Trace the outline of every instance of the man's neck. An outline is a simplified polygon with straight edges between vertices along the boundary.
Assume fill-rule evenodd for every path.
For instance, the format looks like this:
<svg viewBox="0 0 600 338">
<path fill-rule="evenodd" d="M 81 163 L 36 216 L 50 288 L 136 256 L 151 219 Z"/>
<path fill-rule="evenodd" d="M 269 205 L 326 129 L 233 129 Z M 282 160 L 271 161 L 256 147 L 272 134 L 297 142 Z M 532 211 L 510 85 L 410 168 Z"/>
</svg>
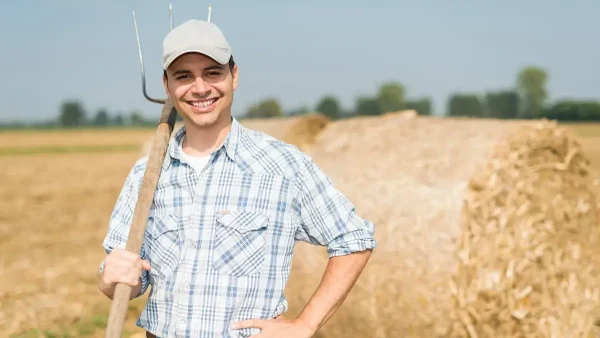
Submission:
<svg viewBox="0 0 600 338">
<path fill-rule="evenodd" d="M 186 134 L 182 146 L 183 151 L 188 155 L 193 156 L 205 156 L 209 155 L 218 147 L 223 143 L 231 127 L 231 119 L 226 117 L 225 121 L 218 121 L 215 125 L 205 128 L 200 128 L 194 125 L 184 123 L 186 130 Z"/>
</svg>

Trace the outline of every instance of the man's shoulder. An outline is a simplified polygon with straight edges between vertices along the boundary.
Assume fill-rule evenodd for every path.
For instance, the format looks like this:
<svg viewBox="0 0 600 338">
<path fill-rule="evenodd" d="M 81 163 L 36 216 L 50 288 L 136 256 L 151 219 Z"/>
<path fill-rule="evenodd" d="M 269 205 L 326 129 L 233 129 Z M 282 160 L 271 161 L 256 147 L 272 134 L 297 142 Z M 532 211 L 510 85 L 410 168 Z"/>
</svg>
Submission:
<svg viewBox="0 0 600 338">
<path fill-rule="evenodd" d="M 304 152 L 295 145 L 281 140 L 261 131 L 244 127 L 240 156 L 254 172 L 260 172 L 281 175 L 291 178 L 297 175 L 311 160 L 310 156 Z"/>
<path fill-rule="evenodd" d="M 137 159 L 133 164 L 131 168 L 127 177 L 127 183 L 130 185 L 137 186 L 141 185 L 147 165 L 148 160 L 149 156 L 145 155 Z"/>
</svg>

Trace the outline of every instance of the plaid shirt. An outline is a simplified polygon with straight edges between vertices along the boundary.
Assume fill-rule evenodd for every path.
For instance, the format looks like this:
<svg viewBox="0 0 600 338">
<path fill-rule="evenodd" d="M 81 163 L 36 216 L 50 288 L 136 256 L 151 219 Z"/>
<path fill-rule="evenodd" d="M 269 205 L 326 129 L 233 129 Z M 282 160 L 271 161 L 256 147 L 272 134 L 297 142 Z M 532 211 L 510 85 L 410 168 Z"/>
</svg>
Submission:
<svg viewBox="0 0 600 338">
<path fill-rule="evenodd" d="M 330 258 L 376 247 L 373 224 L 357 215 L 351 202 L 336 189 L 330 180 L 309 157 L 293 146 L 277 140 L 263 133 L 245 128 L 233 117 L 231 129 L 222 146 L 216 150 L 202 172 L 197 172 L 181 160 L 181 143 L 185 133 L 184 127 L 177 131 L 169 145 L 150 212 L 140 256 L 150 261 L 152 271 L 143 273 L 141 295 L 152 285 L 145 309 L 136 324 L 159 337 L 246 337 L 261 332 L 257 328 L 233 330 L 229 326 L 235 321 L 258 318 L 274 318 L 287 310 L 287 302 L 283 293 L 290 270 L 295 240 L 326 247 Z M 145 168 L 146 156 L 136 162 L 128 176 L 114 208 L 103 245 L 108 254 L 115 247 L 124 248 Z"/>
</svg>

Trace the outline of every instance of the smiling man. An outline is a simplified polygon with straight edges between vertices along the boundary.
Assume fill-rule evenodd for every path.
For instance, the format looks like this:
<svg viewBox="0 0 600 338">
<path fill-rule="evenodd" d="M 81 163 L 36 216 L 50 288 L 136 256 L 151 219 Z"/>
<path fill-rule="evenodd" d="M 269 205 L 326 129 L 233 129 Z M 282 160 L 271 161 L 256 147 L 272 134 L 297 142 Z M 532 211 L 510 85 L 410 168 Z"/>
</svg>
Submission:
<svg viewBox="0 0 600 338">
<path fill-rule="evenodd" d="M 184 125 L 171 139 L 151 209 L 141 253 L 132 253 L 124 250 L 145 168 L 147 157 L 138 160 L 130 171 L 114 208 L 103 245 L 107 255 L 101 264 L 99 289 L 111 299 L 117 282 L 133 286 L 131 298 L 139 297 L 152 285 L 146 306 L 136 324 L 147 330 L 147 337 L 212 337 L 303 338 L 312 337 L 340 306 L 364 268 L 375 245 L 373 224 L 357 215 L 353 205 L 332 183 L 311 158 L 294 147 L 260 132 L 244 128 L 231 114 L 234 92 L 238 85 L 238 67 L 234 62 L 229 44 L 217 26 L 206 21 L 190 20 L 172 30 L 163 42 L 163 82 L 166 93 L 183 119 Z M 304 310 L 295 318 L 284 317 L 288 304 L 283 294 L 291 267 L 295 241 L 304 241 L 327 249 L 329 261 L 321 283 Z"/>
</svg>

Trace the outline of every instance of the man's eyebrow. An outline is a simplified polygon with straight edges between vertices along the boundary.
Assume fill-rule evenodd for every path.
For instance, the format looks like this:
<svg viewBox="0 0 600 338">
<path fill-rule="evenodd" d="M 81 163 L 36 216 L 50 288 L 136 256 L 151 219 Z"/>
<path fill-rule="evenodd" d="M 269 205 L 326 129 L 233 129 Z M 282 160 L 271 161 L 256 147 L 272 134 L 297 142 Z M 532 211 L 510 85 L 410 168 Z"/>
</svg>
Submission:
<svg viewBox="0 0 600 338">
<path fill-rule="evenodd" d="M 217 70 L 221 70 L 225 68 L 225 66 L 223 65 L 212 65 L 204 68 L 204 71 Z M 182 69 L 174 71 L 173 75 L 186 74 L 188 74 L 193 73 L 190 70 L 186 69 Z"/>
<path fill-rule="evenodd" d="M 213 66 L 209 66 L 203 69 L 206 71 L 211 70 L 220 70 L 224 69 L 224 66 L 222 65 L 211 65 Z"/>
<path fill-rule="evenodd" d="M 176 70 L 173 74 L 173 75 L 184 74 L 188 74 L 192 72 L 186 69 L 179 69 L 181 70 Z"/>
</svg>

